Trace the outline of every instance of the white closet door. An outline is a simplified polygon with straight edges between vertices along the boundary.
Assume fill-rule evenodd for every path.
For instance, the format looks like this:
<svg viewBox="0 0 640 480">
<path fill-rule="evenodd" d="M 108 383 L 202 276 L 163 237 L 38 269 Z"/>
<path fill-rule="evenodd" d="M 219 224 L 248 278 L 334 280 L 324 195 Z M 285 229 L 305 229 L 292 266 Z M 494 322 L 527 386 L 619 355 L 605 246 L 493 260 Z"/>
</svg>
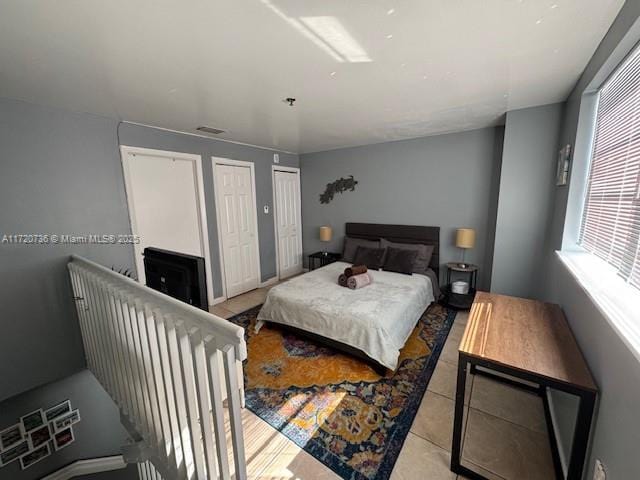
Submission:
<svg viewBox="0 0 640 480">
<path fill-rule="evenodd" d="M 197 256 L 204 256 L 203 239 L 200 218 L 200 205 L 197 187 L 196 164 L 192 159 L 140 153 L 132 153 L 127 155 L 125 163 L 128 183 L 127 188 L 133 230 L 140 238 L 140 244 L 136 246 L 136 265 L 140 282 L 146 283 L 142 251 L 147 247 L 154 247 Z"/>
<path fill-rule="evenodd" d="M 298 172 L 280 171 L 276 170 L 274 174 L 278 252 L 280 279 L 300 273 L 303 269 L 302 258 L 300 183 Z"/>
<path fill-rule="evenodd" d="M 225 280 L 227 297 L 232 297 L 253 289 L 257 288 L 259 283 L 258 272 L 257 238 L 255 228 L 255 220 L 256 212 L 253 200 L 251 168 L 247 167 L 217 164 L 216 169 L 216 185 L 220 230 L 220 237 L 222 244 Z"/>
</svg>

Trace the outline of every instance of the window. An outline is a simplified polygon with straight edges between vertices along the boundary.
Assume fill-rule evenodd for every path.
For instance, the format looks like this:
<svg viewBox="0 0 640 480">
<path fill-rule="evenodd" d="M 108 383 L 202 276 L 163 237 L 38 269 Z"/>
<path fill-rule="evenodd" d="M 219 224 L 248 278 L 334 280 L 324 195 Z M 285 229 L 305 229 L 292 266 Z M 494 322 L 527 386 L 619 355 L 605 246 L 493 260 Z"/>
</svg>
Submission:
<svg viewBox="0 0 640 480">
<path fill-rule="evenodd" d="M 610 264 L 626 282 L 640 289 L 640 49 L 636 49 L 601 88 L 599 95 L 594 146 L 587 186 L 579 240 L 580 246 Z"/>
</svg>

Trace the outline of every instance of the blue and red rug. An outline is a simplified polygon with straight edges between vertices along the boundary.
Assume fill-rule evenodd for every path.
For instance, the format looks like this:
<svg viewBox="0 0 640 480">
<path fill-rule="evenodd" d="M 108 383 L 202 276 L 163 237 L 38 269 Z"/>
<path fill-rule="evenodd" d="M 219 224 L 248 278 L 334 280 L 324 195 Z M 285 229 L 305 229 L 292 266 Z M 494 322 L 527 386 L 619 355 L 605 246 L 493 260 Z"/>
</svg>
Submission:
<svg viewBox="0 0 640 480">
<path fill-rule="evenodd" d="M 455 316 L 455 311 L 433 304 L 423 315 L 401 352 L 399 368 L 394 372 L 381 377 L 368 365 L 352 357 L 265 325 L 256 335 L 254 329 L 259 306 L 228 319 L 245 328 L 248 351 L 248 358 L 244 366 L 247 407 L 257 415 L 346 480 L 383 480 L 388 479 L 416 414 Z"/>
</svg>

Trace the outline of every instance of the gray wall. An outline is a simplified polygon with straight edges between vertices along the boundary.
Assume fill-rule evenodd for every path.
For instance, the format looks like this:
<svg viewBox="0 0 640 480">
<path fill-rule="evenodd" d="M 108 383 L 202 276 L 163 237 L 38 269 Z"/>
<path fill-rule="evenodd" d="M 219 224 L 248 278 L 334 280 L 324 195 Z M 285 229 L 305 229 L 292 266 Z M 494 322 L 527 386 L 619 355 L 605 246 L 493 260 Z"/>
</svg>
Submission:
<svg viewBox="0 0 640 480">
<path fill-rule="evenodd" d="M 491 287 L 493 292 L 522 297 L 536 297 L 541 277 L 541 267 L 544 251 L 546 227 L 555 181 L 555 170 L 557 155 L 558 135 L 562 114 L 562 103 L 511 111 L 506 115 L 505 135 L 502 159 Z"/>
<path fill-rule="evenodd" d="M 548 299 L 561 305 L 600 390 L 595 422 L 593 426 L 591 448 L 586 464 L 585 479 L 591 479 L 595 458 L 600 459 L 605 465 L 608 479 L 640 479 L 640 465 L 637 458 L 638 446 L 640 442 L 640 417 L 637 412 L 640 401 L 640 365 L 637 359 L 616 333 L 590 298 L 559 260 L 555 259 L 551 265 L 549 288 L 554 292 Z M 563 441 L 571 440 L 576 408 L 565 409 L 566 399 L 557 394 L 552 396 L 553 402 L 561 407 L 555 410 Z"/>
<path fill-rule="evenodd" d="M 115 120 L 87 114 L 76 113 L 0 98 L 0 201 L 4 207 L 0 212 L 0 235 L 40 233 L 63 234 L 106 234 L 131 233 L 118 142 L 127 145 L 202 154 L 210 244 L 216 297 L 222 292 L 211 161 L 213 155 L 255 162 L 262 280 L 268 279 L 276 275 L 274 230 L 272 208 L 267 216 L 262 211 L 262 205 L 272 205 L 271 167 L 273 151 L 129 124 L 120 124 Z M 0 400 L 34 387 L 63 377 L 84 368 L 81 340 L 66 269 L 69 254 L 76 253 L 108 266 L 133 268 L 133 250 L 130 246 L 54 245 L 14 245 L 0 242 L 0 318 L 2 322 L 0 376 Z M 281 165 L 298 166 L 298 156 L 280 153 Z"/>
<path fill-rule="evenodd" d="M 273 205 L 272 177 L 273 151 L 201 137 L 181 134 L 132 124 L 123 123 L 119 128 L 120 144 L 125 145 L 196 154 L 201 155 L 210 246 L 213 265 L 214 295 L 219 298 L 222 294 L 221 264 L 219 258 L 219 242 L 216 225 L 215 197 L 211 156 L 254 162 L 255 167 L 258 226 L 261 272 L 261 280 L 265 281 L 276 276 L 275 245 L 273 214 L 273 208 L 269 209 L 269 214 L 263 214 L 263 205 Z M 298 155 L 279 152 L 280 165 L 295 167 L 299 166 Z"/>
<path fill-rule="evenodd" d="M 89 234 L 130 233 L 121 168 L 116 139 L 116 121 L 96 116 L 66 112 L 14 101 L 0 99 L 0 204 L 0 235 L 42 233 Z M 78 253 L 109 266 L 132 266 L 133 251 L 129 246 L 53 245 L 21 245 L 0 243 L 0 319 L 1 324 L 0 400 L 34 387 L 63 377 L 84 368 L 82 345 L 66 267 L 69 253 Z"/>
<path fill-rule="evenodd" d="M 318 226 L 331 225 L 334 230 L 334 239 L 327 249 L 341 252 L 345 222 L 363 222 L 441 226 L 441 263 L 460 260 L 460 252 L 454 245 L 455 228 L 469 227 L 476 228 L 477 240 L 475 248 L 468 252 L 467 259 L 480 265 L 479 284 L 482 288 L 488 288 L 490 275 L 487 257 L 493 247 L 493 227 L 495 196 L 492 191 L 497 185 L 502 138 L 502 129 L 489 128 L 465 132 L 301 155 L 303 236 L 304 249 L 306 254 L 325 248 L 318 238 Z M 320 204 L 319 195 L 328 183 L 352 174 L 359 183 L 354 191 L 336 195 L 333 201 L 327 205 Z"/>
<path fill-rule="evenodd" d="M 0 403 L 0 430 L 15 424 L 19 421 L 20 416 L 39 408 L 45 409 L 63 401 L 69 399 L 73 407 L 79 409 L 82 420 L 74 426 L 75 442 L 24 471 L 20 470 L 19 462 L 14 462 L 0 469 L 0 480 L 27 480 L 38 479 L 63 467 L 79 459 L 86 459 L 120 454 L 120 448 L 129 441 L 126 430 L 120 425 L 118 409 L 107 394 L 89 371 L 84 370 L 60 381 L 39 387 Z M 106 478 L 128 480 L 137 478 L 137 472 L 133 470 L 118 470 L 102 476 Z"/>
<path fill-rule="evenodd" d="M 599 387 L 600 394 L 590 451 L 584 479 L 592 478 L 595 459 L 599 459 L 605 464 L 608 479 L 623 479 L 640 478 L 640 469 L 637 458 L 637 447 L 640 443 L 640 417 L 636 409 L 640 402 L 640 364 L 589 297 L 555 256 L 554 250 L 561 249 L 563 240 L 573 238 L 572 232 L 564 231 L 566 215 L 568 227 L 576 223 L 570 218 L 576 214 L 580 198 L 572 178 L 571 188 L 557 188 L 548 226 L 545 278 L 542 298 L 561 305 Z M 576 146 L 576 156 L 588 151 L 584 144 L 588 140 L 590 123 L 584 117 L 593 111 L 593 102 L 588 93 L 603 80 L 612 66 L 619 62 L 640 37 L 640 1 L 627 1 L 589 63 L 568 101 L 559 144 L 571 143 Z M 588 159 L 574 157 L 572 177 L 585 174 L 580 168 L 584 168 Z M 564 413 L 564 408 L 556 412 L 561 427 L 572 423 L 573 412 Z M 563 399 L 553 394 L 554 403 L 563 403 Z M 571 433 L 565 429 L 561 433 L 565 438 Z M 586 103 L 581 102 L 586 92 Z"/>
</svg>

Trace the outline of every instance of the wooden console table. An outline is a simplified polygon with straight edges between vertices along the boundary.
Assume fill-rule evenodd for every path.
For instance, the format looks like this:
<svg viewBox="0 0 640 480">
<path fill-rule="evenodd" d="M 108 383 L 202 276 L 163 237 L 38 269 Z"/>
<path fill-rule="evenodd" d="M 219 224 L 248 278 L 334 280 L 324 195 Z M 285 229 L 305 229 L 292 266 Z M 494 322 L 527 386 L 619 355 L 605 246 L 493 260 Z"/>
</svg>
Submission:
<svg viewBox="0 0 640 480">
<path fill-rule="evenodd" d="M 558 305 L 478 291 L 470 312 L 469 319 L 459 349 L 459 356 L 451 462 L 451 471 L 473 479 L 487 480 L 461 464 L 461 446 L 466 377 L 468 369 L 471 374 L 480 374 L 538 394 L 543 398 L 549 434 L 552 444 L 554 465 L 559 478 L 564 478 L 560 464 L 547 398 L 547 387 L 563 391 L 579 397 L 580 401 L 566 480 L 580 480 L 582 475 L 597 393 L 597 388 L 580 350 Z M 493 374 L 489 371 L 502 373 L 537 385 L 533 386 Z"/>
</svg>

